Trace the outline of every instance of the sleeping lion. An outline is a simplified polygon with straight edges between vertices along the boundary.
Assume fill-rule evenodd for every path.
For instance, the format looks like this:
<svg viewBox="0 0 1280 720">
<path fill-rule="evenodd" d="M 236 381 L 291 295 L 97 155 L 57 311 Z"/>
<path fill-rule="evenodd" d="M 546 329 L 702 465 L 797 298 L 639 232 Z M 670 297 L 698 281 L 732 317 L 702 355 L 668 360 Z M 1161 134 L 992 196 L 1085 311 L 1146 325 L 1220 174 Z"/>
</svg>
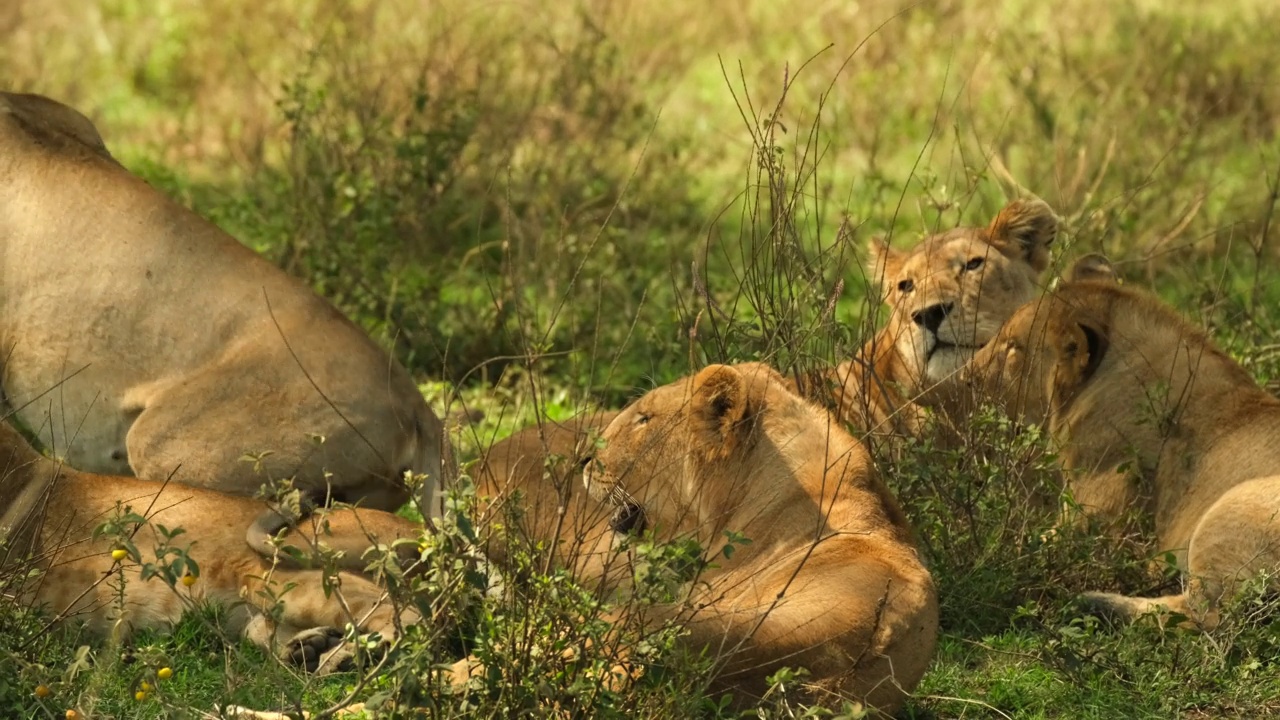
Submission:
<svg viewBox="0 0 1280 720">
<path fill-rule="evenodd" d="M 1127 620 L 1163 607 L 1208 628 L 1220 622 L 1220 607 L 1245 578 L 1260 571 L 1280 572 L 1280 415 L 1280 401 L 1262 389 L 1244 369 L 1172 309 L 1147 292 L 1118 284 L 1112 266 L 1099 255 L 1083 257 L 1057 290 L 1021 308 L 965 369 L 921 400 L 964 414 L 975 401 L 994 401 L 1025 422 L 1044 426 L 1058 449 L 1071 494 L 1084 512 L 1105 522 L 1116 522 L 1133 509 L 1152 521 L 1157 550 L 1171 551 L 1187 580 L 1183 592 L 1153 599 L 1095 591 L 1085 598 L 1102 611 Z"/>
<path fill-rule="evenodd" d="M 747 537 L 729 557 L 718 556 L 689 588 L 686 602 L 646 608 L 647 628 L 674 620 L 688 632 L 680 640 L 693 650 L 705 649 L 718 659 L 715 686 L 750 704 L 768 689 L 767 677 L 783 666 L 807 668 L 810 700 L 855 699 L 889 712 L 899 708 L 928 667 L 936 640 L 938 619 L 935 587 L 916 550 L 905 517 L 873 467 L 868 451 L 824 411 L 789 391 L 784 380 L 767 365 L 711 365 L 695 375 L 651 391 L 620 412 L 603 430 L 601 443 L 589 454 L 582 477 L 590 496 L 583 498 L 580 486 L 560 496 L 588 526 L 576 529 L 572 523 L 534 522 L 524 529 L 561 548 L 585 538 L 588 550 L 575 566 L 585 587 L 609 567 L 603 534 L 651 532 L 660 539 L 695 538 L 701 547 L 718 554 L 728 532 Z M 506 484 L 531 488 L 551 508 L 556 491 L 541 483 L 543 446 L 529 437 L 527 463 L 513 464 L 510 450 L 493 456 L 479 475 L 494 488 Z M 552 436 L 552 450 L 581 461 L 582 425 Z M 468 658 L 453 667 L 458 683 L 481 671 L 477 661 Z M 612 612 L 610 620 L 624 621 L 626 608 Z"/>
</svg>

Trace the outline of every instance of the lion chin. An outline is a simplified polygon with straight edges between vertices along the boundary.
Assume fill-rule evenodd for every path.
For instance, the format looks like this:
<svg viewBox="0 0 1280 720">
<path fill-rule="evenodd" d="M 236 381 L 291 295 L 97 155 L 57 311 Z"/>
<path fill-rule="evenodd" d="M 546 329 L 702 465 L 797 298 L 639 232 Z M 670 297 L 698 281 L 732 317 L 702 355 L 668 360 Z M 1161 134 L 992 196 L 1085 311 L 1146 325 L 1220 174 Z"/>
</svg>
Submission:
<svg viewBox="0 0 1280 720">
<path fill-rule="evenodd" d="M 959 345 L 935 340 L 935 345 L 926 356 L 925 365 L 925 379 L 933 381 L 938 381 L 952 375 L 971 360 L 984 344 L 970 345 Z"/>
</svg>

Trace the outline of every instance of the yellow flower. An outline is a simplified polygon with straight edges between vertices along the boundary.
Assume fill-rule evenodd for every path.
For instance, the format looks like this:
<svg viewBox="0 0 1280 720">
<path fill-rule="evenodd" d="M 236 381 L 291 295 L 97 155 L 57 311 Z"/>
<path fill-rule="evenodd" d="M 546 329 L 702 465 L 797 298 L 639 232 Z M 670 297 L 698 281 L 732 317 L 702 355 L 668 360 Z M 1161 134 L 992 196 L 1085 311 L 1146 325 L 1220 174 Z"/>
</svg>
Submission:
<svg viewBox="0 0 1280 720">
<path fill-rule="evenodd" d="M 65 714 L 66 720 L 81 720 L 80 714 L 74 709 L 68 709 Z"/>
<path fill-rule="evenodd" d="M 157 677 L 162 680 L 167 680 L 172 676 L 173 672 L 171 668 L 167 667 L 161 667 L 157 672 Z"/>
<path fill-rule="evenodd" d="M 45 698 L 51 695 L 51 690 L 46 685 L 42 684 L 35 687 L 35 694 L 37 698 Z"/>
<path fill-rule="evenodd" d="M 183 576 L 181 580 L 182 584 L 188 587 L 194 585 L 197 580 L 197 575 L 188 574 Z"/>
<path fill-rule="evenodd" d="M 135 693 L 136 700 L 141 701 L 145 700 L 148 696 L 146 692 L 140 690 Z"/>
<path fill-rule="evenodd" d="M 151 690 L 152 688 L 150 684 L 144 680 L 140 684 L 140 690 L 145 693 Z"/>
<path fill-rule="evenodd" d="M 128 555 L 127 550 L 122 548 L 118 548 L 111 551 L 111 556 L 113 560 L 120 561 L 125 559 Z"/>
</svg>

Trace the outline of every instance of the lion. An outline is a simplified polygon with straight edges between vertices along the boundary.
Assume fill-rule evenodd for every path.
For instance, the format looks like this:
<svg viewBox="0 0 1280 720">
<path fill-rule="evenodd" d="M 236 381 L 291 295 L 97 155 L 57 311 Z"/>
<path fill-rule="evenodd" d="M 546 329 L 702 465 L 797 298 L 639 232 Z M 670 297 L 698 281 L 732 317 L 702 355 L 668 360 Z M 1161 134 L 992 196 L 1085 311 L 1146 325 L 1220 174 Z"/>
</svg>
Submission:
<svg viewBox="0 0 1280 720">
<path fill-rule="evenodd" d="M 617 415 L 619 411 L 595 411 L 582 413 L 562 422 L 549 420 L 516 432 L 487 449 L 475 473 L 480 513 L 479 525 L 487 530 L 483 550 L 485 557 L 504 570 L 513 572 L 512 547 L 521 544 L 533 556 L 541 556 L 549 563 L 542 570 L 549 570 L 551 565 L 568 569 L 575 578 L 583 579 L 603 590 L 613 587 L 623 563 L 617 561 L 615 549 L 617 534 L 631 531 L 642 518 L 620 512 L 589 496 L 581 484 L 581 470 L 597 450 L 595 442 L 601 432 Z"/>
<path fill-rule="evenodd" d="M 203 218 L 169 199 L 114 161 L 93 124 L 76 110 L 43 96 L 0 92 L 0 388 L 4 404 L 41 446 L 82 471 L 185 483 L 242 495 L 254 494 L 267 478 L 288 478 L 309 494 L 392 511 L 408 499 L 405 474 L 425 474 L 423 497 L 428 500 L 449 471 L 451 454 L 442 426 L 405 370 L 331 304 Z"/>
<path fill-rule="evenodd" d="M 895 250 L 878 238 L 869 244 L 871 278 L 891 310 L 887 325 L 862 347 L 855 357 L 832 368 L 799 375 L 796 384 L 802 394 L 832 406 L 840 419 L 867 437 L 919 435 L 925 420 L 924 410 L 911 399 L 930 384 L 954 372 L 985 344 L 1018 307 L 1040 294 L 1040 278 L 1049 265 L 1049 249 L 1058 234 L 1059 221 L 1048 205 L 1041 200 L 1015 200 L 1002 209 L 987 227 L 960 227 L 927 237 L 908 251 Z"/>
<path fill-rule="evenodd" d="M 1262 389 L 1240 365 L 1214 345 L 1204 333 L 1150 293 L 1119 284 L 1113 267 L 1099 255 L 1083 257 L 1054 292 L 1019 309 L 985 348 L 951 380 L 926 394 L 922 401 L 962 416 L 977 402 L 992 401 L 1023 422 L 1044 427 L 1058 451 L 1071 496 L 1085 514 L 1115 528 L 1133 511 L 1149 522 L 1157 550 L 1171 552 L 1186 579 L 1183 592 L 1154 598 L 1091 591 L 1083 599 L 1102 613 L 1127 621 L 1161 608 L 1185 616 L 1194 624 L 1211 629 L 1220 622 L 1222 605 L 1249 575 L 1280 572 L 1280 449 L 1274 440 L 1280 431 L 1280 401 Z"/>
<path fill-rule="evenodd" d="M 404 624 L 421 621 L 415 608 L 395 608 L 377 579 L 360 572 L 362 553 L 373 544 L 393 545 L 400 540 L 418 540 L 424 527 L 380 510 L 345 508 L 325 515 L 331 539 L 304 524 L 291 529 L 289 538 L 312 547 L 328 539 L 348 556 L 337 558 L 336 592 L 328 594 L 321 569 L 291 569 L 273 564 L 244 542 L 244 521 L 262 512 L 262 501 L 187 485 L 80 471 L 36 452 L 15 429 L 0 420 L 0 527 L 4 532 L 4 571 L 15 583 L 7 588 L 18 602 L 44 608 L 58 621 L 82 619 L 89 631 L 121 641 L 140 628 L 166 629 L 197 603 L 213 601 L 228 606 L 230 629 L 303 669 L 323 674 L 348 666 L 356 649 L 343 641 L 342 628 L 349 622 L 392 643 Z M 184 551 L 195 565 L 181 564 L 183 577 L 142 577 L 146 562 L 169 568 L 178 558 L 171 554 L 160 557 L 163 547 Z M 274 620 L 271 593 L 283 599 L 281 614 Z M 166 541 L 165 532 L 183 531 Z M 38 573 L 20 582 L 29 569 Z"/>
<path fill-rule="evenodd" d="M 757 701 L 768 689 L 767 677 L 784 666 L 807 668 L 807 691 L 815 699 L 846 698 L 862 701 L 889 713 L 899 708 L 929 665 L 939 628 L 936 589 L 919 557 L 906 518 L 874 469 L 869 452 L 820 408 L 790 391 L 782 377 L 766 365 L 711 365 L 695 375 L 648 392 L 611 419 L 586 466 L 582 478 L 591 498 L 611 508 L 603 516 L 614 533 L 647 532 L 661 539 L 692 538 L 717 556 L 690 588 L 688 602 L 648 608 L 645 619 L 652 626 L 671 620 L 685 625 L 681 642 L 692 651 L 707 650 L 718 658 L 716 688 L 732 692 L 739 703 Z M 478 673 L 478 662 L 467 658 L 452 668 L 455 684 Z M 739 538 L 735 552 L 720 552 L 727 536 Z M 607 619 L 623 622 L 620 610 Z"/>
<path fill-rule="evenodd" d="M 594 454 L 596 438 L 619 411 L 590 411 L 559 422 L 546 418 L 535 425 L 517 431 L 486 449 L 472 471 L 476 484 L 480 554 L 502 571 L 519 573 L 512 551 L 518 547 L 542 564 L 539 569 L 547 572 L 553 567 L 568 568 L 575 578 L 586 578 L 602 590 L 613 587 L 621 564 L 615 561 L 618 532 L 628 532 L 639 517 L 630 517 L 589 496 L 581 484 L 582 467 Z M 288 568 L 310 567 L 322 561 L 322 549 L 338 551 L 339 567 L 356 571 L 363 567 L 360 560 L 371 541 L 411 537 L 414 528 L 405 520 L 383 514 L 360 516 L 358 525 L 348 515 L 319 512 L 304 496 L 295 508 L 286 502 L 266 508 L 255 518 L 245 536 L 248 544 L 264 557 Z M 411 564 L 418 556 L 410 545 L 394 547 L 402 566 Z M 310 530 L 299 536 L 298 527 Z"/>
</svg>

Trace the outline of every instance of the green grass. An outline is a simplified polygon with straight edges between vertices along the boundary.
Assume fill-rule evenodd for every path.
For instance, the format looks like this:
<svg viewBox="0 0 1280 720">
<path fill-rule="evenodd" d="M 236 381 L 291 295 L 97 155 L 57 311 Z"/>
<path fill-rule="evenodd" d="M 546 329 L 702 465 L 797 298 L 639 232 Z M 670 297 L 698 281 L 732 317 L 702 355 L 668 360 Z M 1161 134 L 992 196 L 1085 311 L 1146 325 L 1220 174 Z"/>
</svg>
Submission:
<svg viewBox="0 0 1280 720">
<path fill-rule="evenodd" d="M 10 687 L 6 688 L 6 714 L 15 717 L 64 717 L 66 708 L 77 708 L 88 717 L 117 718 L 167 718 L 192 710 L 212 711 L 220 704 L 263 705 L 286 708 L 303 702 L 308 707 L 325 707 L 342 698 L 352 685 L 351 675 L 312 679 L 284 668 L 251 644 L 226 638 L 220 608 L 206 608 L 189 614 L 167 634 L 144 630 L 135 634 L 127 645 L 104 645 L 99 637 L 82 636 L 72 627 L 53 635 L 29 656 L 32 661 L 18 666 L 11 655 L 0 662 Z M 52 692 L 46 697 L 38 699 L 33 691 L 42 684 Z M 157 674 L 163 668 L 171 669 L 171 677 L 160 680 Z"/>
<path fill-rule="evenodd" d="M 861 266 L 867 239 L 889 233 L 902 246 L 937 228 L 986 222 L 1010 196 L 1032 191 L 1065 219 L 1058 262 L 1098 249 L 1117 261 L 1127 281 L 1147 285 L 1211 331 L 1262 383 L 1280 379 L 1280 285 L 1270 277 L 1279 253 L 1271 220 L 1280 184 L 1280 11 L 1264 0 L 1178 2 L 1081 0 L 1068 6 L 1019 0 L 978 3 L 816 2 L 804 9 L 777 2 L 597 0 L 541 5 L 307 0 L 44 1 L 0 9 L 0 59 L 10 86 L 50 94 L 90 114 L 122 162 L 329 296 L 413 371 L 438 411 L 463 404 L 486 411 L 485 421 L 454 433 L 463 459 L 540 415 L 561 418 L 586 405 L 614 407 L 709 360 L 764 358 L 782 367 L 827 363 L 846 357 L 881 316 Z M 924 446 L 880 462 L 923 539 L 942 597 L 944 637 L 908 717 L 1256 717 L 1280 712 L 1280 631 L 1265 613 L 1208 635 L 1099 626 L 1082 619 L 1071 598 L 1084 589 L 1156 586 L 1141 541 L 1111 543 L 1085 535 L 1040 541 L 1052 518 L 1023 503 L 1026 488 L 1052 491 L 1053 473 L 1028 441 L 992 419 L 980 432 L 988 450 L 946 456 Z M 87 664 L 75 661 L 83 639 L 72 629 L 48 634 L 13 614 L 0 661 L 0 714 L 54 718 L 73 705 L 98 717 L 164 717 L 229 701 L 262 707 L 325 706 L 355 682 L 351 675 L 315 682 L 293 676 L 238 643 L 224 643 L 207 618 L 190 619 L 169 636 L 141 636 L 136 645 L 175 668 L 175 676 L 143 703 L 132 696 L 155 662 L 120 663 L 118 649 L 92 642 Z M 671 686 L 595 701 L 596 714 L 718 714 L 692 681 L 683 700 Z M 407 670 L 370 691 L 436 697 L 411 687 Z M 423 654 L 444 662 L 449 649 L 423 641 Z M 515 712 L 497 700 L 471 712 Z M 799 716 L 783 701 L 764 716 Z M 530 685 L 515 695 L 523 702 L 547 690 Z M 31 693 L 42 682 L 55 693 L 39 703 Z M 441 717 L 464 710 L 448 703 L 430 709 Z"/>
</svg>

